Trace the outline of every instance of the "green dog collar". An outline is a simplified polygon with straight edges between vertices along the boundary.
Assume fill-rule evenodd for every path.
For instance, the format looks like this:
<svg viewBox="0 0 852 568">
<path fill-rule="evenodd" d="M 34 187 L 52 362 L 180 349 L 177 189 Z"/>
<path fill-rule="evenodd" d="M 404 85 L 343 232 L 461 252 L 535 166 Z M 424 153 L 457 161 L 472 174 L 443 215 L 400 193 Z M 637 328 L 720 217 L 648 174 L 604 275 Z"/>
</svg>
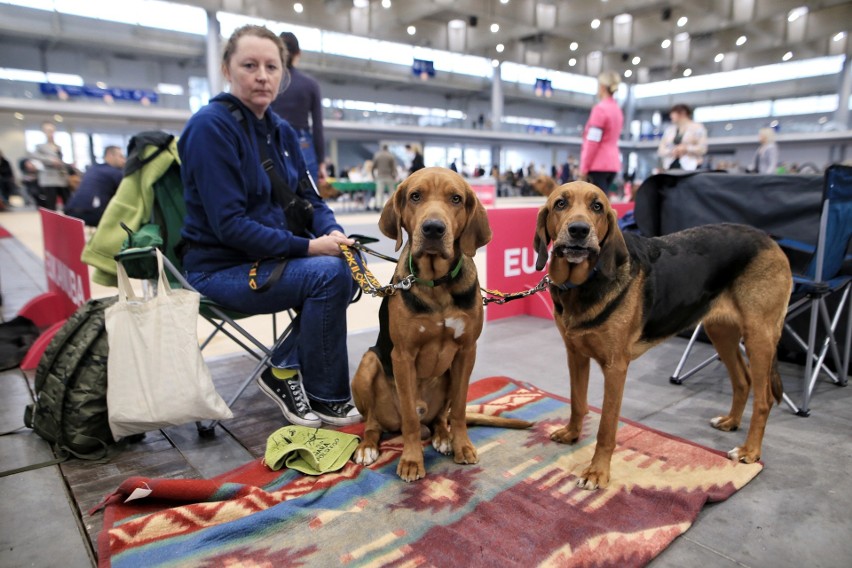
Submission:
<svg viewBox="0 0 852 568">
<path fill-rule="evenodd" d="M 458 276 L 462 269 L 464 256 L 460 255 L 459 259 L 454 268 L 450 272 L 439 278 L 434 280 L 429 280 L 417 278 L 413 264 L 413 256 L 409 252 L 409 270 L 416 283 L 430 287 L 441 285 L 454 279 Z"/>
</svg>

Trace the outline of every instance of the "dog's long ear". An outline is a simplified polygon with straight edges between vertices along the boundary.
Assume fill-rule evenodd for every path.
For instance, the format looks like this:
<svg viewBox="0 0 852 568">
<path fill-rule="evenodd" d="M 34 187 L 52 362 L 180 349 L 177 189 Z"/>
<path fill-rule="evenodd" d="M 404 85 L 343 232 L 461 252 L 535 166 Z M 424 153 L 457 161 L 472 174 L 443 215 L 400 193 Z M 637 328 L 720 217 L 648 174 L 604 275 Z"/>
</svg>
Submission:
<svg viewBox="0 0 852 568">
<path fill-rule="evenodd" d="M 471 257 L 475 256 L 477 249 L 488 244 L 492 238 L 492 232 L 489 225 L 487 213 L 485 209 L 470 186 L 465 182 L 466 187 L 465 191 L 466 195 L 465 203 L 465 207 L 467 211 L 467 217 L 465 225 L 459 238 L 461 251 L 466 255 Z"/>
<path fill-rule="evenodd" d="M 598 269 L 605 278 L 610 279 L 614 278 L 619 266 L 625 262 L 629 256 L 626 244 L 618 224 L 617 216 L 614 210 L 610 210 L 608 214 L 608 230 L 598 258 Z"/>
<path fill-rule="evenodd" d="M 402 215 L 406 200 L 408 182 L 407 178 L 398 186 L 391 199 L 386 202 L 380 216 L 379 223 L 379 228 L 383 234 L 389 238 L 396 240 L 395 250 L 398 251 L 402 245 L 403 238 L 402 221 Z"/>
<path fill-rule="evenodd" d="M 547 205 L 543 205 L 540 209 L 538 213 L 533 246 L 537 253 L 536 270 L 540 271 L 544 269 L 548 260 L 548 246 L 551 239 L 547 229 L 547 220 L 549 213 L 549 209 Z"/>
</svg>

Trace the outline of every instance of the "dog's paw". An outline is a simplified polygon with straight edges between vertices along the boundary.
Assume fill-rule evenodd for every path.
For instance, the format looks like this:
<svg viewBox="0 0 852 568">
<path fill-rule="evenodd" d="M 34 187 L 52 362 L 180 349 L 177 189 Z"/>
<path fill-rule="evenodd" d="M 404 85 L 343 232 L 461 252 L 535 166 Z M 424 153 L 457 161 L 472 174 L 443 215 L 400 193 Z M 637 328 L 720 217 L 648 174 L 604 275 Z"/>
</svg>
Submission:
<svg viewBox="0 0 852 568">
<path fill-rule="evenodd" d="M 363 443 L 359 445 L 354 454 L 353 459 L 355 463 L 366 466 L 370 465 L 376 461 L 379 455 L 379 450 L 376 446 Z"/>
<path fill-rule="evenodd" d="M 454 462 L 458 464 L 475 464 L 479 462 L 477 451 L 471 442 L 468 441 L 461 444 L 457 444 L 453 450 L 454 456 Z"/>
<path fill-rule="evenodd" d="M 715 428 L 722 431 L 736 431 L 739 426 L 739 422 L 730 416 L 719 416 L 711 419 L 710 424 Z"/>
<path fill-rule="evenodd" d="M 425 476 L 425 469 L 422 457 L 419 460 L 415 459 L 414 460 L 401 457 L 397 469 L 398 476 L 404 481 L 409 482 L 421 479 Z"/>
<path fill-rule="evenodd" d="M 451 440 L 448 436 L 444 436 L 437 434 L 432 437 L 432 445 L 435 450 L 442 454 L 447 455 L 453 452 Z"/>
<path fill-rule="evenodd" d="M 747 464 L 754 463 L 760 460 L 760 454 L 759 450 L 749 450 L 746 448 L 741 446 L 733 449 L 727 453 L 728 457 L 733 461 Z"/>
<path fill-rule="evenodd" d="M 555 431 L 550 434 L 550 439 L 559 443 L 568 444 L 574 444 L 579 438 L 580 432 L 567 426 L 565 426 Z"/>
<path fill-rule="evenodd" d="M 605 471 L 590 464 L 583 472 L 577 482 L 577 487 L 592 491 L 601 488 L 607 487 L 609 480 L 609 470 Z"/>
</svg>

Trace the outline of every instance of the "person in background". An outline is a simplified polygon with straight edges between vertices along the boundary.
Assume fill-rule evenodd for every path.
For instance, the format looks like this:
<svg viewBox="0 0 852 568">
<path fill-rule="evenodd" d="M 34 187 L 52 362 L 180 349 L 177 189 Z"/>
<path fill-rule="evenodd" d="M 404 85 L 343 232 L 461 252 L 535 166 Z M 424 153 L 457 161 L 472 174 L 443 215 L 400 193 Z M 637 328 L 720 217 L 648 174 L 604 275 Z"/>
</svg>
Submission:
<svg viewBox="0 0 852 568">
<path fill-rule="evenodd" d="M 97 163 L 89 167 L 83 176 L 79 186 L 70 199 L 64 210 L 64 214 L 84 220 L 86 226 L 97 227 L 106 207 L 115 194 L 123 177 L 123 170 L 126 159 L 120 148 L 116 146 L 107 146 L 104 152 L 103 163 Z"/>
<path fill-rule="evenodd" d="M 325 146 L 323 129 L 322 102 L 319 84 L 314 78 L 298 69 L 301 53 L 297 37 L 293 33 L 285 32 L 279 35 L 286 47 L 288 53 L 286 66 L 290 76 L 289 86 L 285 85 L 285 89 L 272 104 L 272 110 L 287 121 L 297 131 L 300 147 L 310 173 L 315 182 L 326 176 L 325 165 Z"/>
<path fill-rule="evenodd" d="M 658 155 L 661 159 L 663 169 L 668 170 L 680 169 L 690 171 L 696 170 L 703 162 L 704 157 L 707 152 L 707 132 L 705 127 L 701 124 L 692 120 L 692 111 L 690 107 L 684 104 L 675 104 L 670 111 L 671 123 L 665 131 L 658 147 Z"/>
<path fill-rule="evenodd" d="M 380 211 L 385 202 L 385 193 L 389 196 L 395 191 L 397 175 L 397 165 L 395 156 L 389 150 L 388 145 L 383 145 L 379 151 L 373 156 L 372 169 L 372 173 L 375 183 L 375 203 L 374 207 L 376 211 Z"/>
<path fill-rule="evenodd" d="M 584 129 L 579 170 L 579 179 L 585 179 L 607 192 L 620 169 L 620 157 L 618 147 L 618 141 L 621 134 L 624 119 L 622 111 L 613 97 L 620 84 L 620 75 L 612 70 L 598 75 L 598 101 L 593 108 Z"/>
<path fill-rule="evenodd" d="M 37 206 L 56 211 L 57 197 L 61 198 L 66 205 L 70 196 L 68 185 L 68 174 L 66 165 L 63 161 L 61 148 L 54 141 L 56 127 L 51 121 L 45 121 L 42 125 L 42 130 L 46 138 L 45 142 L 37 145 L 31 157 L 38 162 L 38 191 L 36 195 Z"/>
<path fill-rule="evenodd" d="M 574 177 L 572 171 L 571 156 L 569 155 L 566 160 L 560 169 L 558 183 L 563 184 L 573 181 Z"/>
<path fill-rule="evenodd" d="M 410 154 L 412 161 L 409 170 L 409 175 L 421 169 L 425 168 L 424 158 L 420 146 L 417 144 L 407 144 L 405 147 Z"/>
<path fill-rule="evenodd" d="M 760 145 L 755 154 L 754 158 L 752 171 L 761 174 L 775 174 L 778 170 L 778 147 L 775 141 L 775 133 L 774 129 L 766 127 L 759 130 L 758 134 Z"/>
<path fill-rule="evenodd" d="M 331 157 L 326 156 L 325 161 L 325 173 L 327 178 L 336 178 L 336 169 Z"/>
<path fill-rule="evenodd" d="M 200 293 L 227 308 L 250 314 L 276 313 L 296 307 L 299 311 L 292 332 L 272 354 L 271 364 L 258 379 L 259 388 L 279 406 L 290 423 L 317 428 L 323 422 L 340 426 L 359 422 L 361 417 L 350 402 L 346 311 L 354 292 L 353 278 L 340 253 L 340 244 L 352 245 L 332 212 L 311 186 L 296 131 L 269 108 L 278 94 L 286 62 L 286 49 L 279 37 L 265 27 L 249 25 L 236 29 L 226 43 L 221 67 L 231 92 L 219 94 L 190 118 L 178 142 L 187 213 L 181 235 L 187 244 L 183 260 L 187 280 Z M 249 284 L 251 270 L 254 277 L 262 292 L 255 291 Z M 280 260 L 287 261 L 282 272 Z M 262 165 L 272 163 L 268 171 Z"/>
<path fill-rule="evenodd" d="M 18 165 L 21 175 L 21 181 L 23 188 L 22 195 L 26 204 L 30 205 L 36 202 L 39 190 L 38 185 L 38 167 L 36 161 L 28 157 L 24 157 L 19 160 Z"/>
<path fill-rule="evenodd" d="M 454 172 L 458 173 L 458 169 L 455 158 L 453 159 L 449 166 L 449 169 Z"/>
<path fill-rule="evenodd" d="M 0 211 L 4 210 L 9 204 L 9 199 L 16 189 L 16 185 L 14 173 L 11 164 L 6 158 L 0 149 Z"/>
</svg>

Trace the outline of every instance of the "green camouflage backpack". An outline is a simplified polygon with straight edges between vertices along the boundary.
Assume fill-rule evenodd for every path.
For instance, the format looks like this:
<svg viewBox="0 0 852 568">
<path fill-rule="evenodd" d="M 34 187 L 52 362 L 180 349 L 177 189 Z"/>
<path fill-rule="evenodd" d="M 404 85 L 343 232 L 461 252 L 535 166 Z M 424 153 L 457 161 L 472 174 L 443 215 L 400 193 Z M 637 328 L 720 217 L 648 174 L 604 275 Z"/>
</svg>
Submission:
<svg viewBox="0 0 852 568">
<path fill-rule="evenodd" d="M 88 301 L 71 316 L 51 341 L 38 364 L 35 379 L 36 402 L 26 407 L 23 422 L 41 437 L 54 444 L 60 454 L 70 454 L 85 459 L 99 459 L 106 456 L 108 447 L 114 442 L 108 423 L 106 395 L 108 346 L 104 317 L 105 309 L 116 302 L 116 297 Z"/>
</svg>

